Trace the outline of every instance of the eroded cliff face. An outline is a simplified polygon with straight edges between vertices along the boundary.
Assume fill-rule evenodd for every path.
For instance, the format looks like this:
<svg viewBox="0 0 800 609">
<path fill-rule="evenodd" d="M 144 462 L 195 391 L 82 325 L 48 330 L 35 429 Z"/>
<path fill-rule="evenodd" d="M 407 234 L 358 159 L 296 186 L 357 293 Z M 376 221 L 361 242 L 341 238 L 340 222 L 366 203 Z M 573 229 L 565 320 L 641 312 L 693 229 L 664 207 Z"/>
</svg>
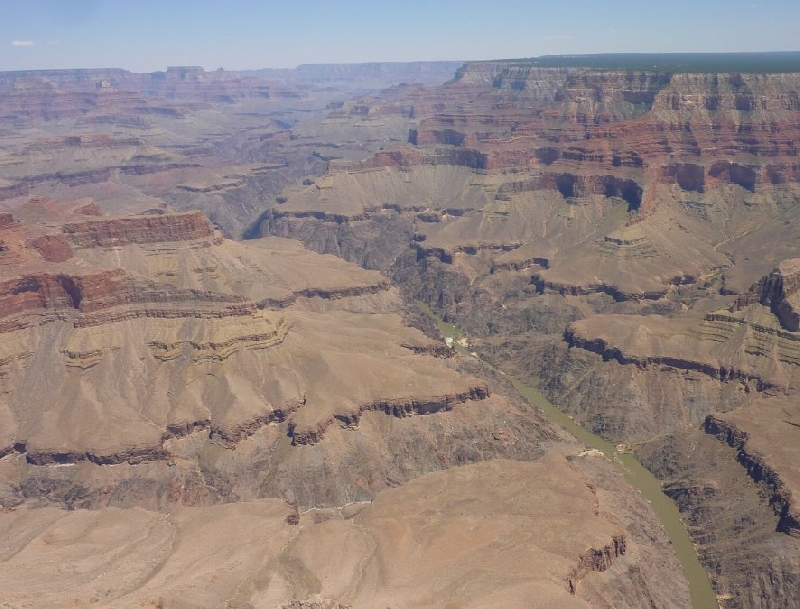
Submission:
<svg viewBox="0 0 800 609">
<path fill-rule="evenodd" d="M 39 197 L 0 219 L 0 376 L 0 527 L 10 544 L 1 552 L 4 598 L 36 606 L 79 604 L 93 598 L 108 604 L 239 601 L 253 604 L 336 605 L 467 601 L 476 595 L 463 586 L 475 581 L 474 563 L 463 556 L 483 556 L 480 571 L 498 574 L 490 588 L 481 583 L 479 603 L 500 599 L 509 606 L 527 604 L 534 590 L 559 606 L 639 606 L 644 599 L 666 606 L 685 606 L 689 595 L 667 538 L 649 507 L 609 462 L 587 454 L 529 403 L 507 392 L 502 383 L 477 377 L 479 365 L 403 322 L 404 301 L 383 275 L 305 250 L 298 242 L 275 238 L 236 242 L 223 239 L 202 215 L 166 211 L 129 217 L 108 214 L 86 199 L 69 204 Z M 53 564 L 54 553 L 83 565 L 80 574 L 30 568 L 33 563 Z M 174 576 L 200 558 L 213 567 L 200 578 Z M 327 577 L 343 546 L 349 549 L 334 578 Z M 555 523 L 546 537 L 534 533 L 545 522 Z M 157 559 L 164 581 L 151 569 Z"/>
<path fill-rule="evenodd" d="M 340 66 L 306 66 L 293 70 L 267 70 L 243 72 L 206 71 L 198 67 L 173 67 L 150 74 L 138 74 L 116 69 L 0 72 L 0 111 L 5 129 L 0 135 L 0 200 L 5 208 L 14 208 L 32 196 L 43 195 L 64 201 L 90 196 L 106 207 L 124 213 L 136 213 L 165 202 L 181 210 L 202 210 L 228 237 L 236 237 L 283 188 L 323 172 L 329 156 L 361 160 L 388 142 L 406 141 L 409 117 L 389 116 L 380 120 L 363 115 L 325 125 L 326 116 L 353 96 L 403 82 L 413 82 L 415 87 L 438 84 L 451 78 L 456 64 L 421 62 L 411 64 L 371 64 Z M 369 139 L 361 138 L 369 128 Z"/>
<path fill-rule="evenodd" d="M 677 502 L 702 561 L 709 571 L 722 607 L 753 607 L 794 606 L 799 600 L 797 574 L 799 557 L 797 539 L 778 530 L 780 518 L 768 501 L 774 492 L 767 485 L 748 476 L 737 458 L 738 451 L 701 428 L 657 438 L 637 450 L 637 455 L 664 483 L 665 492 Z"/>
<path fill-rule="evenodd" d="M 0 75 L 8 126 L 0 166 L 0 284 L 0 500 L 3 506 L 172 510 L 278 496 L 292 504 L 273 506 L 283 540 L 272 578 L 283 586 L 275 598 L 257 584 L 230 587 L 244 602 L 341 604 L 417 598 L 397 581 L 370 597 L 370 587 L 334 586 L 310 548 L 356 539 L 359 581 L 370 582 L 373 557 L 399 557 L 397 539 L 412 539 L 420 528 L 400 517 L 382 521 L 378 509 L 356 522 L 345 504 L 384 496 L 400 505 L 417 500 L 406 482 L 430 471 L 503 457 L 538 467 L 546 451 L 577 452 L 534 408 L 464 370 L 467 360 L 401 323 L 400 289 L 460 324 L 472 349 L 510 373 L 531 381 L 580 422 L 614 441 L 646 445 L 639 452 L 679 502 L 726 607 L 797 601 L 793 536 L 796 532 L 796 467 L 797 306 L 798 78 L 796 74 L 683 74 L 539 67 L 520 61 L 467 63 L 446 86 L 404 85 L 357 99 L 295 86 L 304 79 L 268 86 L 251 75 L 209 74 L 198 68 L 174 68 L 157 77 L 108 72 Z M 530 584 L 553 592 L 550 605 L 687 606 L 685 590 L 670 585 L 661 542 L 643 531 L 652 514 L 595 459 L 573 458 L 546 465 L 586 491 L 574 505 L 596 506 L 580 545 L 567 547 L 560 537 L 542 551 L 558 553 L 557 569 Z M 297 238 L 310 248 L 384 273 L 366 272 L 282 239 L 224 240 L 216 226 L 234 234 L 263 210 L 247 234 Z M 517 598 L 518 580 L 503 580 L 495 599 Z M 310 513 L 320 515 L 307 536 L 290 531 Z M 167 202 L 182 210 L 202 206 L 211 215 L 167 212 Z M 495 465 L 494 478 L 513 475 L 518 464 Z M 486 485 L 470 474 L 464 481 L 468 496 Z M 349 83 L 355 72 L 341 67 L 328 76 Z M 381 534 L 405 527 L 411 536 L 382 539 Z M 554 488 L 550 500 L 555 505 L 573 490 Z M 434 485 L 447 486 L 453 472 L 445 471 Z M 461 585 L 458 574 L 438 588 Z M 732 505 L 743 488 L 746 507 Z"/>
<path fill-rule="evenodd" d="M 528 379 L 583 424 L 615 442 L 636 443 L 701 427 L 710 415 L 729 424 L 743 416 L 753 427 L 750 437 L 771 438 L 780 430 L 782 444 L 796 445 L 795 428 L 771 416 L 758 426 L 752 413 L 761 408 L 777 413 L 779 404 L 794 417 L 798 366 L 796 304 L 798 165 L 795 142 L 800 124 L 798 74 L 682 74 L 537 67 L 525 62 L 479 62 L 461 67 L 454 80 L 434 90 L 391 90 L 385 99 L 363 98 L 339 110 L 342 114 L 414 115 L 406 146 L 391 146 L 359 162 L 332 161 L 325 176 L 288 192 L 260 218 L 261 232 L 298 238 L 315 250 L 339 255 L 370 268 L 384 268 L 394 282 L 460 326 L 474 349 L 507 372 Z M 709 541 L 708 566 L 724 551 L 735 557 L 715 564 L 718 589 L 731 607 L 763 594 L 765 598 L 794 598 L 790 559 L 775 568 L 776 588 L 770 593 L 766 582 L 758 594 L 743 591 L 742 551 Z M 793 477 L 792 459 L 768 448 L 756 459 L 732 459 L 738 475 L 770 470 L 787 486 Z M 751 550 L 766 571 L 771 542 L 785 547 L 784 536 L 792 527 L 775 525 Z M 693 533 L 699 541 L 722 533 L 711 519 L 701 518 L 702 500 L 682 505 L 700 523 Z M 378 227 L 399 227 L 390 239 Z M 733 486 L 733 475 L 718 484 Z M 726 487 L 721 503 L 731 500 Z"/>
<path fill-rule="evenodd" d="M 743 307 L 756 297 L 762 305 L 768 306 L 772 312 L 778 319 L 784 329 L 793 332 L 800 330 L 800 315 L 797 310 L 798 304 L 797 292 L 800 287 L 800 259 L 791 259 L 783 262 L 768 275 L 762 278 L 751 290 L 752 297 L 744 299 L 738 306 Z"/>
</svg>

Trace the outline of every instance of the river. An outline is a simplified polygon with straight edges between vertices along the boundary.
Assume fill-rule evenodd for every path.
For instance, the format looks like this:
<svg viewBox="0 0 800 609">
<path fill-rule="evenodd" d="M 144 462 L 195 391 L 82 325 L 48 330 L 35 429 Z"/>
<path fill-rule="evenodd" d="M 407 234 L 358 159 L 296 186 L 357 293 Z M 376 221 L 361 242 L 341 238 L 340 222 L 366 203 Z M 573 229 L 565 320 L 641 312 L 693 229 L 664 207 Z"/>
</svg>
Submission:
<svg viewBox="0 0 800 609">
<path fill-rule="evenodd" d="M 580 426 L 562 411 L 553 405 L 535 388 L 508 376 L 517 391 L 546 414 L 549 419 L 569 432 L 588 447 L 602 451 L 605 456 L 619 466 L 630 483 L 640 491 L 642 495 L 650 504 L 665 528 L 688 581 L 692 604 L 695 609 L 719 609 L 719 604 L 707 574 L 700 562 L 693 544 L 685 528 L 676 504 L 662 492 L 662 485 L 630 452 L 620 451 L 610 442 Z M 455 325 L 443 321 L 424 303 L 416 302 L 421 311 L 436 321 L 441 333 L 446 339 L 457 340 L 462 335 Z"/>
</svg>

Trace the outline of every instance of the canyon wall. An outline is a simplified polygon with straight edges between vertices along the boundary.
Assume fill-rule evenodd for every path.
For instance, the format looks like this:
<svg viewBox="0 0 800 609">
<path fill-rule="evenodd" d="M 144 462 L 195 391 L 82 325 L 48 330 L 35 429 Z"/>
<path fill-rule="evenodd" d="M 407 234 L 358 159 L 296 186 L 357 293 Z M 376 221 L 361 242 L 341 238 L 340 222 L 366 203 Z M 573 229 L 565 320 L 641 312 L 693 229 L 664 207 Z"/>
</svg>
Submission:
<svg viewBox="0 0 800 609">
<path fill-rule="evenodd" d="M 583 425 L 615 442 L 637 445 L 665 435 L 691 434 L 709 420 L 730 420 L 778 401 L 793 418 L 798 360 L 794 269 L 800 191 L 796 142 L 800 126 L 799 73 L 690 72 L 541 67 L 535 61 L 469 62 L 447 84 L 429 91 L 393 89 L 382 98 L 366 96 L 336 109 L 336 116 L 411 116 L 408 140 L 357 162 L 331 161 L 326 176 L 290 191 L 266 210 L 252 232 L 298 238 L 315 251 L 336 254 L 369 268 L 381 268 L 410 295 L 425 302 L 464 331 L 471 348 L 507 372 L 529 380 Z M 775 574 L 775 588 L 764 582 L 759 592 L 745 590 L 744 552 L 713 539 L 727 528 L 701 516 L 705 500 L 678 502 L 696 526 L 690 531 L 707 549 L 701 557 L 712 572 L 724 607 L 748 606 L 760 594 L 770 602 L 794 597 L 790 552 L 770 567 L 769 544 L 787 547 L 792 500 L 765 501 L 773 532 L 762 522 L 753 524 L 752 562 Z M 786 489 L 793 479 L 792 461 L 767 445 L 756 461 L 734 457 L 719 482 L 717 510 L 731 510 L 729 491 L 756 471 L 771 471 Z M 796 443 L 794 426 L 782 424 L 775 414 L 749 433 L 761 439 L 782 429 L 782 445 Z M 380 227 L 399 227 L 389 239 Z"/>
<path fill-rule="evenodd" d="M 307 548 L 330 533 L 396 557 L 397 538 L 379 541 L 380 532 L 419 529 L 399 515 L 369 530 L 378 508 L 352 526 L 351 501 L 416 501 L 412 481 L 429 472 L 443 489 L 463 475 L 468 493 L 486 493 L 472 464 L 490 460 L 498 477 L 546 462 L 572 486 L 553 490 L 550 508 L 580 487 L 574 506 L 588 509 L 580 544 L 571 547 L 546 585 L 554 604 L 687 606 L 682 580 L 652 515 L 618 474 L 583 452 L 495 375 L 444 345 L 428 322 L 428 336 L 403 324 L 416 298 L 459 326 L 467 349 L 531 383 L 582 424 L 641 456 L 677 501 L 725 607 L 789 605 L 796 601 L 796 485 L 798 330 L 796 291 L 800 106 L 798 73 L 702 72 L 539 65 L 535 60 L 467 63 L 440 81 L 443 65 L 304 67 L 290 74 L 213 72 L 185 66 L 146 76 L 115 70 L 0 74 L 0 112 L 8 128 L 0 136 L 0 502 L 9 509 L 53 508 L 221 509 L 255 499 L 280 498 L 281 535 L 299 522 L 322 526 L 276 553 L 281 566 L 274 574 L 301 603 L 323 592 L 331 602 L 356 602 L 359 590 L 322 586 L 322 568 Z M 486 535 L 519 524 L 504 510 Z M 369 548 L 358 563 L 372 570 Z M 613 526 L 587 531 L 606 517 Z M 503 580 L 502 595 L 518 584 Z"/>
</svg>

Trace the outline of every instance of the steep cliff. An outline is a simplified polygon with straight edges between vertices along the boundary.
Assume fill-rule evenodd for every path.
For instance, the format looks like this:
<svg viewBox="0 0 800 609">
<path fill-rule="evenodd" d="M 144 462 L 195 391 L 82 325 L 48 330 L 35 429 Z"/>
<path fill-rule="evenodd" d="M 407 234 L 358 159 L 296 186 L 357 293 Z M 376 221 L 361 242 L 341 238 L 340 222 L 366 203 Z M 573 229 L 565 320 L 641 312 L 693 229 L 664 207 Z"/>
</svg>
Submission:
<svg viewBox="0 0 800 609">
<path fill-rule="evenodd" d="M 603 460 L 588 457 L 542 460 L 547 452 L 580 453 L 540 413 L 438 341 L 403 326 L 401 290 L 458 323 L 470 347 L 509 373 L 532 381 L 575 419 L 612 440 L 634 445 L 679 504 L 725 607 L 796 603 L 795 408 L 798 363 L 796 297 L 798 167 L 796 145 L 800 117 L 797 73 L 712 72 L 555 66 L 526 61 L 466 63 L 449 83 L 436 87 L 423 66 L 308 67 L 268 85 L 263 74 L 213 74 L 187 66 L 144 77 L 118 71 L 0 75 L 7 129 L 0 139 L 0 328 L 0 501 L 24 521 L 31 506 L 162 510 L 152 521 L 182 506 L 203 506 L 194 518 L 210 522 L 256 498 L 281 497 L 293 505 L 272 506 L 282 542 L 253 579 L 224 578 L 225 601 L 271 605 L 418 602 L 418 590 L 465 590 L 435 597 L 445 603 L 481 598 L 469 585 L 492 580 L 496 603 L 546 590 L 551 605 L 686 606 L 688 601 L 651 511 Z M 518 485 L 486 486 L 486 471 L 496 479 L 534 479 L 553 505 L 584 509 L 566 543 L 560 535 L 526 546 L 519 538 L 527 526 L 514 497 L 497 498 Z M 420 532 L 437 511 L 448 516 L 436 539 L 456 539 L 472 553 L 393 565 L 398 556 L 436 552 Z M 362 77 L 374 82 L 416 72 L 428 80 L 349 98 Z M 354 547 L 347 586 L 331 575 L 324 548 Z M 259 235 L 296 238 L 320 254 L 333 254 L 382 273 L 357 270 L 334 257 L 312 254 L 293 242 Z M 167 603 L 188 593 L 155 577 Z M 481 539 L 503 539 L 506 524 L 516 532 L 503 552 Z M 39 558 L 34 543 L 14 565 L 21 570 Z M 132 593 L 121 602 L 151 602 L 150 587 Z M 499 458 L 531 463 L 489 463 L 453 471 L 451 467 Z M 360 520 L 349 503 L 376 499 Z M 254 219 L 245 242 L 225 240 Z M 112 521 L 115 511 L 102 509 L 83 518 Z M 542 580 L 530 580 L 540 561 L 552 566 Z M 187 571 L 178 543 L 174 560 L 172 572 Z M 494 517 L 459 520 L 490 506 Z M 416 491 L 446 487 L 440 501 Z M 407 587 L 386 572 L 427 583 Z M 539 526 L 564 513 L 542 512 Z"/>
<path fill-rule="evenodd" d="M 753 296 L 762 304 L 769 307 L 772 312 L 779 320 L 783 328 L 791 332 L 797 332 L 800 328 L 800 313 L 798 313 L 798 288 L 800 288 L 800 259 L 794 259 L 783 262 L 754 286 L 751 291 Z M 753 298 L 745 298 L 743 303 L 738 303 L 740 307 L 748 303 Z"/>
<path fill-rule="evenodd" d="M 781 518 L 765 499 L 774 492 L 764 484 L 749 477 L 737 458 L 737 450 L 699 428 L 655 439 L 637 450 L 637 455 L 664 483 L 665 492 L 675 500 L 694 540 L 700 557 L 711 575 L 721 606 L 726 608 L 792 606 L 799 601 L 797 576 L 800 557 L 796 538 L 777 531 Z"/>
<path fill-rule="evenodd" d="M 716 72 L 545 66 L 526 61 L 466 63 L 451 82 L 434 89 L 392 89 L 385 98 L 366 96 L 336 110 L 336 117 L 413 115 L 406 144 L 388 146 L 365 160 L 331 160 L 328 173 L 306 187 L 289 190 L 260 217 L 260 233 L 297 237 L 316 251 L 334 253 L 370 268 L 384 269 L 398 285 L 460 326 L 472 348 L 507 372 L 529 379 L 580 422 L 615 442 L 637 443 L 699 427 L 710 414 L 726 423 L 769 404 L 793 402 L 799 361 L 795 293 L 799 186 L 796 142 L 800 119 L 800 79 L 796 72 Z M 782 582 L 752 595 L 736 583 L 742 554 L 715 564 L 719 590 L 731 607 L 763 593 L 765 598 L 793 598 L 792 560 L 769 566 L 767 545 L 779 542 L 767 535 L 754 551 L 754 561 Z M 738 472 L 779 471 L 778 465 L 792 460 L 768 449 Z M 696 541 L 717 535 L 714 520 L 699 517 L 703 502 L 686 502 L 687 517 L 697 518 Z M 769 429 L 794 429 L 772 418 L 752 436 L 771 437 Z M 704 556 L 709 568 L 722 550 L 721 543 Z M 780 480 L 792 478 L 784 464 Z M 731 475 L 719 484 L 736 486 Z"/>
<path fill-rule="evenodd" d="M 685 606 L 689 596 L 666 536 L 649 507 L 611 465 L 580 454 L 582 447 L 548 422 L 532 404 L 465 370 L 477 366 L 403 322 L 404 302 L 385 276 L 303 248 L 298 242 L 274 238 L 236 242 L 224 239 L 201 214 L 159 210 L 130 217 L 108 214 L 92 200 L 65 203 L 38 196 L 0 219 L 0 415 L 0 529 L 8 543 L 0 553 L 4 600 L 40 606 L 83 603 L 91 597 L 108 604 L 195 602 L 207 604 L 223 596 L 236 602 L 333 604 L 459 601 L 477 592 L 450 592 L 475 580 L 474 563 L 462 557 L 482 555 L 481 571 L 498 575 L 491 587 L 480 585 L 481 598 L 525 603 L 534 589 L 561 605 L 611 604 L 634 607 L 645 600 L 668 606 Z M 351 549 L 332 580 L 325 574 L 343 546 Z M 188 565 L 200 559 L 215 566 L 198 580 Z M 81 570 L 55 573 L 47 565 L 81 563 Z M 375 576 L 389 561 L 398 578 Z M 552 523 L 548 537 L 533 534 L 544 523 Z M 256 571 L 268 575 L 269 587 L 252 578 Z M 151 572 L 156 559 L 166 579 Z M 267 536 L 252 534 L 255 521 Z M 425 561 L 407 560 L 421 552 Z"/>
</svg>

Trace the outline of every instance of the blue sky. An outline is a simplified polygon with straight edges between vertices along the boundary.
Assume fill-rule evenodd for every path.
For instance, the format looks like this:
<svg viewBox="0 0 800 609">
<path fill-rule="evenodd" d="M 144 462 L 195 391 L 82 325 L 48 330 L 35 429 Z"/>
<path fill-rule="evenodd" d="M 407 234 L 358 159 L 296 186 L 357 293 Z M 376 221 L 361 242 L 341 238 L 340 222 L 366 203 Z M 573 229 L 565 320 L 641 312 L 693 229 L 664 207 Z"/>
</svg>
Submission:
<svg viewBox="0 0 800 609">
<path fill-rule="evenodd" d="M 169 65 L 200 65 L 206 68 L 246 69 L 265 67 L 291 67 L 303 63 L 488 59 L 536 56 L 546 54 L 625 52 L 715 52 L 800 50 L 800 0 L 675 0 L 660 2 L 621 0 L 553 0 L 549 2 L 490 0 L 371 0 L 367 1 L 341 0 L 246 1 L 242 0 L 0 0 L 0 70 L 105 67 L 119 67 L 135 71 L 163 70 Z"/>
</svg>

